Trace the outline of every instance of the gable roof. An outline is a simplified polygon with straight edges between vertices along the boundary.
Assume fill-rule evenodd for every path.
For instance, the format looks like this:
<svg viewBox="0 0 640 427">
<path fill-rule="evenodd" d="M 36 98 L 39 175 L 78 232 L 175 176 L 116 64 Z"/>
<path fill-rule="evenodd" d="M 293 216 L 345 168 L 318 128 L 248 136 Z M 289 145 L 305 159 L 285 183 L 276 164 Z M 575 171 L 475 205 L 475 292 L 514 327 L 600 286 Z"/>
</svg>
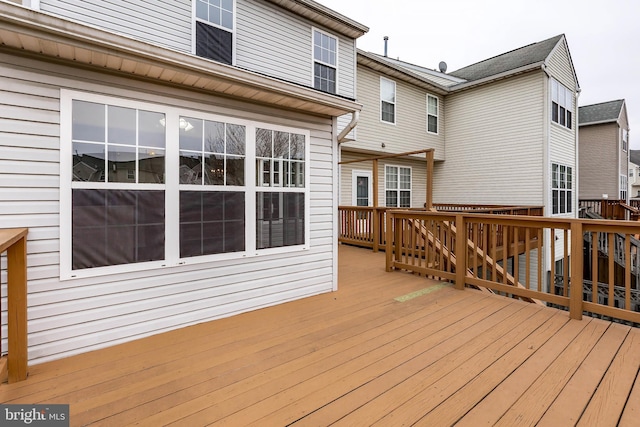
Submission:
<svg viewBox="0 0 640 427">
<path fill-rule="evenodd" d="M 619 119 L 624 103 L 624 99 L 617 100 L 588 105 L 579 107 L 579 125 L 615 122 Z"/>
<path fill-rule="evenodd" d="M 564 35 L 560 35 L 513 50 L 454 71 L 448 74 L 470 81 L 475 81 L 507 72 L 530 65 L 544 62 Z"/>
<path fill-rule="evenodd" d="M 629 150 L 630 162 L 640 166 L 640 150 Z"/>
</svg>

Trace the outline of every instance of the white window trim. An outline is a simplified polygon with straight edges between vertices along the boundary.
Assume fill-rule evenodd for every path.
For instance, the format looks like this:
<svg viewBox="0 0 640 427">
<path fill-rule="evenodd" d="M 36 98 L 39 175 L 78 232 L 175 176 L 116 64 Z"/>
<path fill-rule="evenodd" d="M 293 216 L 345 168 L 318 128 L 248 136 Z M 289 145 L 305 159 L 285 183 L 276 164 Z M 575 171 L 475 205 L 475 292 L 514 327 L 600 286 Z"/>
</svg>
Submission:
<svg viewBox="0 0 640 427">
<path fill-rule="evenodd" d="M 357 178 L 361 176 L 368 178 L 368 189 L 369 195 L 368 206 L 373 206 L 373 175 L 372 171 L 356 170 L 352 170 L 352 206 L 357 206 Z"/>
<path fill-rule="evenodd" d="M 622 151 L 626 153 L 628 150 L 628 132 L 626 129 L 622 128 L 621 129 L 621 145 Z"/>
<path fill-rule="evenodd" d="M 386 191 L 396 191 L 398 194 L 398 206 L 400 209 L 400 191 L 408 191 L 410 200 L 409 207 L 411 207 L 413 203 L 413 180 L 414 178 L 413 173 L 412 166 L 401 165 L 395 164 L 385 164 L 384 173 L 384 195 L 385 207 L 387 206 L 386 199 Z M 387 187 L 387 167 L 397 168 L 398 188 L 394 189 Z M 411 184 L 409 189 L 400 189 L 400 168 L 409 169 L 410 173 L 411 180 Z"/>
<path fill-rule="evenodd" d="M 551 190 L 549 194 L 551 199 L 551 203 L 550 207 L 551 215 L 566 215 L 574 213 L 574 205 L 576 201 L 576 172 L 574 167 L 569 165 L 557 162 L 552 162 L 550 170 L 551 175 L 550 184 Z M 554 190 L 571 193 L 571 205 L 565 205 L 565 212 L 560 212 L 560 199 L 558 199 L 558 213 L 553 213 L 553 205 L 554 199 L 553 194 Z M 566 168 L 571 168 L 571 189 L 565 188 L 564 189 L 560 187 L 560 182 L 561 178 L 560 173 L 560 167 L 564 167 L 566 175 Z M 553 187 L 553 167 L 554 165 L 558 166 L 558 187 Z M 565 174 L 565 183 L 567 180 Z"/>
<path fill-rule="evenodd" d="M 311 26 L 311 43 L 310 47 L 311 63 L 311 78 L 310 87 L 313 88 L 315 87 L 315 62 L 317 62 L 328 67 L 335 68 L 336 72 L 336 90 L 335 95 L 340 93 L 339 87 L 340 79 L 339 64 L 340 50 L 340 38 L 336 35 L 323 30 L 317 27 Z M 314 32 L 317 31 L 336 40 L 336 62 L 335 66 L 325 62 L 315 59 L 314 48 Z"/>
<path fill-rule="evenodd" d="M 310 130 L 283 126 L 208 113 L 191 109 L 65 89 L 60 90 L 60 280 L 66 280 L 151 270 L 264 255 L 308 251 L 310 247 L 311 187 Z M 247 143 L 245 158 L 245 186 L 206 186 L 209 191 L 245 191 L 245 251 L 180 258 L 179 251 L 179 203 L 175 203 L 181 190 L 202 190 L 204 186 L 180 184 L 178 168 L 165 166 L 165 184 L 137 184 L 117 183 L 117 188 L 123 189 L 156 190 L 163 189 L 165 193 L 165 260 L 154 261 L 72 270 L 72 188 L 115 188 L 108 183 L 86 183 L 72 180 L 72 100 L 93 102 L 164 113 L 166 118 L 166 128 L 165 165 L 179 165 L 179 116 L 185 116 L 246 126 L 246 141 L 255 141 L 257 127 L 305 135 L 305 187 L 281 187 L 269 188 L 256 186 L 255 144 Z M 256 193 L 266 191 L 304 193 L 305 209 L 304 244 L 262 249 L 256 249 Z"/>
<path fill-rule="evenodd" d="M 237 21 L 237 7 L 236 0 L 233 0 L 233 27 L 231 30 L 225 27 L 197 18 L 196 13 L 196 8 L 197 2 L 192 0 L 191 36 L 191 53 L 196 56 L 196 20 L 207 24 L 213 27 L 232 33 L 232 65 L 235 66 L 236 62 L 237 33 L 236 29 Z"/>
<path fill-rule="evenodd" d="M 551 81 L 549 85 L 549 101 L 550 99 L 549 107 L 551 111 L 550 122 L 555 125 L 568 131 L 573 131 L 577 125 L 576 120 L 576 104 L 575 93 L 558 80 L 550 76 Z M 553 85 L 554 81 L 558 87 L 558 93 L 562 90 L 571 93 L 571 127 L 569 127 L 553 120 L 552 112 L 554 100 L 553 99 Z M 566 110 L 566 96 L 563 103 L 558 103 L 560 107 L 564 107 Z M 566 118 L 566 112 L 565 115 Z"/>
<path fill-rule="evenodd" d="M 392 125 L 396 125 L 397 121 L 397 103 L 398 99 L 397 90 L 397 85 L 395 81 L 384 77 L 380 75 L 379 94 L 379 119 L 381 123 Z M 382 85 L 383 81 L 385 81 L 393 84 L 394 92 L 394 102 L 389 104 L 393 104 L 394 108 L 394 117 L 393 115 L 394 121 L 392 122 L 383 120 L 382 115 L 382 101 L 383 103 L 382 94 Z"/>
<path fill-rule="evenodd" d="M 627 175 L 623 174 L 619 174 L 619 198 L 622 200 L 627 200 L 629 192 L 628 189 L 629 186 L 628 179 Z"/>
<path fill-rule="evenodd" d="M 440 119 L 439 121 L 440 113 L 440 101 L 439 97 L 435 96 L 436 95 L 427 94 L 426 101 L 426 108 L 427 118 L 426 129 L 428 134 L 437 135 L 439 135 L 440 125 Z M 435 116 L 437 121 L 437 132 L 433 132 L 429 131 L 429 127 L 428 118 L 431 114 L 429 112 L 429 98 L 435 98 L 437 102 L 437 111 Z"/>
</svg>

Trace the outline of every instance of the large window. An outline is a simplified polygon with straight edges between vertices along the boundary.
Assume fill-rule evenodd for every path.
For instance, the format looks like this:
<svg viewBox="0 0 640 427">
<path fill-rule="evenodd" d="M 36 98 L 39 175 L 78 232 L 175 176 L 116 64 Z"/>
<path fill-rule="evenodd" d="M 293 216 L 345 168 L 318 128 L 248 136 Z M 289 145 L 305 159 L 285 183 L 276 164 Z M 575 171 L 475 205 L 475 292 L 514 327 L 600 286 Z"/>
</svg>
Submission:
<svg viewBox="0 0 640 427">
<path fill-rule="evenodd" d="M 386 207 L 411 207 L 411 167 L 388 166 L 388 164 L 385 168 L 385 191 Z"/>
<path fill-rule="evenodd" d="M 552 121 L 560 125 L 570 129 L 572 128 L 573 107 L 574 103 L 574 96 L 573 92 L 557 81 L 552 78 L 551 80 L 551 95 L 552 101 L 551 112 L 552 110 L 551 117 Z"/>
<path fill-rule="evenodd" d="M 234 0 L 195 0 L 195 51 L 196 55 L 227 64 L 232 64 L 233 58 Z"/>
<path fill-rule="evenodd" d="M 438 134 L 438 119 L 439 115 L 438 98 L 427 94 L 427 131 L 430 133 Z"/>
<path fill-rule="evenodd" d="M 381 104 L 380 108 L 381 114 L 381 121 L 389 123 L 395 124 L 396 120 L 396 84 L 394 81 L 381 77 L 380 80 L 380 100 Z"/>
<path fill-rule="evenodd" d="M 621 137 L 622 143 L 622 150 L 625 152 L 627 152 L 628 148 L 628 132 L 626 129 L 622 129 L 622 133 Z"/>
<path fill-rule="evenodd" d="M 313 73 L 314 79 L 313 84 L 315 89 L 331 93 L 336 93 L 337 77 L 337 52 L 338 50 L 336 38 L 314 28 L 313 33 L 313 47 L 314 69 Z"/>
<path fill-rule="evenodd" d="M 260 128 L 256 129 L 256 183 L 257 187 L 256 200 L 256 225 L 257 229 L 256 246 L 259 249 L 304 244 L 305 226 L 305 202 L 304 193 L 305 181 L 304 174 L 306 159 L 306 143 L 304 135 L 288 132 Z"/>
<path fill-rule="evenodd" d="M 177 107 L 151 104 L 98 95 L 62 90 L 61 99 L 61 278 L 82 277 L 162 267 L 281 251 L 306 249 L 309 237 L 309 131 L 271 125 L 181 109 Z"/>
<path fill-rule="evenodd" d="M 619 195 L 621 200 L 627 200 L 628 190 L 628 179 L 626 175 L 622 174 L 619 177 Z"/>
<path fill-rule="evenodd" d="M 553 163 L 552 166 L 552 214 L 563 214 L 572 212 L 573 200 L 573 172 L 572 167 Z"/>
</svg>

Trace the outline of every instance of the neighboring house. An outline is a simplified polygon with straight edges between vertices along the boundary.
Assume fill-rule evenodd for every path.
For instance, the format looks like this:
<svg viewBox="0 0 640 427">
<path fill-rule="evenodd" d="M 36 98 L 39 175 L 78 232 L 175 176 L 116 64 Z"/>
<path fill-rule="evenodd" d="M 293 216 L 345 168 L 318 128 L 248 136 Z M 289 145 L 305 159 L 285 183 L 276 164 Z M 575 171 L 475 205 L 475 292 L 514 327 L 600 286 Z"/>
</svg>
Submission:
<svg viewBox="0 0 640 427">
<path fill-rule="evenodd" d="M 0 220 L 3 227 L 28 227 L 28 342 L 30 363 L 54 359 L 180 327 L 333 290 L 337 288 L 337 233 L 338 177 L 337 118 L 361 110 L 355 99 L 356 40 L 367 28 L 310 0 L 183 0 L 131 1 L 25 0 L 25 6 L 0 2 Z M 2 311 L 2 349 L 6 349 L 6 311 Z"/>
<path fill-rule="evenodd" d="M 629 199 L 640 198 L 640 150 L 629 150 Z"/>
<path fill-rule="evenodd" d="M 604 198 L 628 200 L 629 152 L 629 125 L 625 99 L 617 100 L 579 107 L 579 199 L 600 199 Z"/>
<path fill-rule="evenodd" d="M 379 55 L 358 51 L 358 71 L 357 100 L 364 105 L 352 141 L 341 144 L 341 160 L 348 161 L 379 155 L 410 152 L 419 149 L 434 148 L 433 199 L 434 203 L 525 205 L 543 206 L 546 216 L 576 217 L 577 139 L 575 106 L 579 87 L 565 36 L 561 35 L 493 57 L 450 73 L 439 72 Z M 421 155 L 381 160 L 378 169 L 380 206 L 421 207 L 425 204 L 426 163 Z M 368 204 L 356 194 L 364 194 L 364 185 L 370 181 L 371 162 L 345 164 L 341 168 L 341 205 Z M 548 252 L 545 261 L 548 271 L 551 258 Z M 559 249 L 553 260 L 562 258 Z"/>
</svg>

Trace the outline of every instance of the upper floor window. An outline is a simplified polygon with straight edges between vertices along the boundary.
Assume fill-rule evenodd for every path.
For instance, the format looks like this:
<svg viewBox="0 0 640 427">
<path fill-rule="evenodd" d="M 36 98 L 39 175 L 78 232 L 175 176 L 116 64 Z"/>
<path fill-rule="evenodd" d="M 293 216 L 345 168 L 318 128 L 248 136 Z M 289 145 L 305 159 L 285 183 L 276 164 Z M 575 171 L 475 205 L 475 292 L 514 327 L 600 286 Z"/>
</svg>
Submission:
<svg viewBox="0 0 640 427">
<path fill-rule="evenodd" d="M 573 200 L 573 180 L 572 167 L 553 163 L 552 166 L 552 214 L 563 214 L 572 212 Z"/>
<path fill-rule="evenodd" d="M 622 129 L 622 150 L 626 152 L 628 148 L 628 132 L 626 129 Z"/>
<path fill-rule="evenodd" d="M 427 94 L 427 132 L 437 134 L 438 132 L 438 117 L 439 115 L 438 98 Z"/>
<path fill-rule="evenodd" d="M 381 105 L 380 109 L 381 113 L 381 121 L 394 124 L 396 119 L 396 84 L 394 81 L 381 77 L 380 80 L 380 93 Z"/>
<path fill-rule="evenodd" d="M 195 51 L 196 55 L 224 63 L 232 65 L 233 57 L 234 4 L 234 0 L 195 0 Z"/>
<path fill-rule="evenodd" d="M 552 78 L 551 83 L 552 112 L 551 117 L 552 121 L 560 125 L 570 129 L 572 128 L 573 106 L 573 92 L 560 83 L 556 80 Z"/>
<path fill-rule="evenodd" d="M 337 39 L 318 30 L 313 29 L 313 35 L 314 79 L 314 88 L 325 92 L 336 93 L 337 71 Z"/>
<path fill-rule="evenodd" d="M 628 179 L 626 175 L 622 174 L 620 175 L 619 190 L 620 200 L 625 200 L 627 199 L 628 189 Z"/>
<path fill-rule="evenodd" d="M 385 199 L 387 207 L 411 207 L 411 167 L 388 166 L 388 164 L 385 168 Z"/>
</svg>

